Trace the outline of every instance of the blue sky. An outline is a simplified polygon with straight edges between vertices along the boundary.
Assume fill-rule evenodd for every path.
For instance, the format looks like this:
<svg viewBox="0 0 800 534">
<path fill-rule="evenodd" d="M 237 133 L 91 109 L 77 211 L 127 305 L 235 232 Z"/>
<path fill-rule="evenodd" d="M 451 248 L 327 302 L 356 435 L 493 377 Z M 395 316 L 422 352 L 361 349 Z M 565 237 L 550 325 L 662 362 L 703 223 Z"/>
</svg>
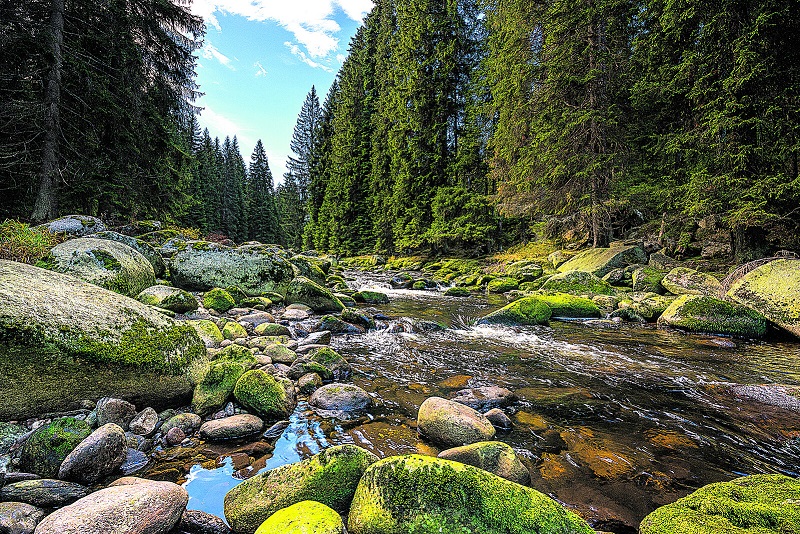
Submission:
<svg viewBox="0 0 800 534">
<path fill-rule="evenodd" d="M 242 154 L 247 163 L 258 138 L 264 143 L 274 177 L 279 182 L 285 170 L 285 161 L 290 152 L 289 145 L 298 113 L 311 86 L 315 85 L 322 101 L 346 55 L 349 42 L 373 3 L 369 0 L 193 0 L 192 11 L 205 19 L 207 27 L 204 48 L 198 52 L 198 82 L 205 95 L 196 103 L 204 109 L 199 119 L 201 127 L 208 128 L 213 138 L 237 135 Z"/>
</svg>

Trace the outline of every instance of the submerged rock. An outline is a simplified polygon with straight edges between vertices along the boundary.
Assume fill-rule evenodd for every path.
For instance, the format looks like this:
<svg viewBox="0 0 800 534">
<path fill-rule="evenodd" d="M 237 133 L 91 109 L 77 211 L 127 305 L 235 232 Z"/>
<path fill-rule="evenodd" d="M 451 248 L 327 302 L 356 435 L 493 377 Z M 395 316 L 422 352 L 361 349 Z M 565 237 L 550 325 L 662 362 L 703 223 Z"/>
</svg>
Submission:
<svg viewBox="0 0 800 534">
<path fill-rule="evenodd" d="M 710 297 L 695 295 L 683 295 L 673 302 L 658 319 L 658 325 L 671 327 L 695 333 L 702 333 L 728 335 L 749 338 L 759 338 L 765 335 L 767 328 L 766 319 L 759 313 L 749 308 Z"/>
<path fill-rule="evenodd" d="M 783 475 L 772 474 L 743 477 L 732 481 L 710 484 L 673 503 L 659 508 L 643 519 L 640 528 L 640 534 L 667 534 L 683 532 L 695 534 L 744 533 L 761 534 L 797 532 L 800 524 L 800 481 Z"/>
<path fill-rule="evenodd" d="M 225 517 L 235 532 L 247 533 L 254 532 L 262 523 L 279 510 L 306 500 L 314 500 L 338 511 L 345 511 L 349 508 L 358 484 L 367 467 L 379 459 L 373 454 L 354 445 L 342 445 L 329 448 L 319 454 L 298 463 L 285 465 L 260 474 L 243 482 L 228 492 L 224 500 Z"/>
<path fill-rule="evenodd" d="M 381 534 L 389 532 L 418 532 L 428 534 L 443 532 L 501 532 L 509 534 L 525 534 L 535 532 L 539 534 L 593 534 L 594 530 L 580 518 L 547 496 L 535 490 L 506 480 L 481 469 L 447 460 L 417 455 L 389 457 L 368 467 L 358 486 L 348 517 L 348 531 L 352 534 Z"/>
<path fill-rule="evenodd" d="M 421 435 L 438 444 L 452 447 L 490 440 L 495 436 L 495 429 L 489 420 L 479 412 L 463 404 L 438 397 L 427 398 L 420 407 L 417 420 L 418 430 Z"/>
<path fill-rule="evenodd" d="M 303 501 L 278 511 L 268 518 L 257 530 L 255 534 L 345 534 L 345 528 L 341 517 L 336 511 L 325 505 L 315 501 Z"/>
<path fill-rule="evenodd" d="M 99 490 L 69 506 L 60 509 L 45 518 L 36 529 L 36 534 L 107 534 L 113 532 L 123 532 L 127 534 L 168 534 L 179 522 L 188 502 L 188 495 L 184 489 L 177 485 L 169 482 L 158 482 L 135 479 L 136 483 L 115 486 Z"/>
<path fill-rule="evenodd" d="M 232 248 L 214 243 L 202 241 L 193 241 L 183 244 L 172 259 L 170 270 L 172 284 L 185 289 L 205 291 L 215 287 L 223 288 L 237 286 L 249 295 L 258 296 L 270 291 L 284 292 L 294 275 L 293 267 L 271 247 L 261 245 Z"/>
<path fill-rule="evenodd" d="M 141 254 L 127 245 L 118 242 L 101 239 L 87 238 L 80 238 L 67 241 L 56 246 L 41 263 L 49 269 L 76 277 L 93 284 L 133 298 L 146 288 L 155 285 L 155 272 L 149 261 Z"/>
<path fill-rule="evenodd" d="M 437 457 L 474 466 L 511 481 L 523 485 L 528 485 L 530 481 L 530 474 L 527 468 L 521 462 L 512 448 L 507 444 L 496 441 L 488 441 L 452 448 L 441 452 Z"/>
<path fill-rule="evenodd" d="M 80 407 L 80 401 L 114 394 L 144 405 L 159 406 L 172 402 L 178 403 L 191 393 L 191 383 L 187 373 L 192 361 L 205 355 L 205 347 L 191 326 L 175 322 L 141 303 L 73 277 L 14 262 L 0 260 L 0 337 L 8 344 L 0 345 L 0 395 L 5 400 L 0 405 L 0 419 L 19 419 L 45 412 L 66 411 Z"/>
<path fill-rule="evenodd" d="M 790 259 L 784 259 L 771 262 L 755 269 L 733 283 L 726 296 L 749 308 L 756 310 L 778 326 L 796 336 L 800 337 L 800 260 Z"/>
</svg>

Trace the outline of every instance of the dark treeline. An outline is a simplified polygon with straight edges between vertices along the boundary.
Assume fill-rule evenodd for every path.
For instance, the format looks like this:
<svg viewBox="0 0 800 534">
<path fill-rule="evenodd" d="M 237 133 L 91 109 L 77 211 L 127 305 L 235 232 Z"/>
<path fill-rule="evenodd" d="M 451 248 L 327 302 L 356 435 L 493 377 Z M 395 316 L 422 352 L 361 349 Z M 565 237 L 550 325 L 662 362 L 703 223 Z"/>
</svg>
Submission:
<svg viewBox="0 0 800 534">
<path fill-rule="evenodd" d="M 0 216 L 39 220 L 73 211 L 119 219 L 154 217 L 243 240 L 250 239 L 347 254 L 418 250 L 482 252 L 529 237 L 541 228 L 600 246 L 638 226 L 665 235 L 680 247 L 700 219 L 711 216 L 730 233 L 739 260 L 780 247 L 800 247 L 800 42 L 800 13 L 794 0 L 709 1 L 691 0 L 556 0 L 540 3 L 518 0 L 379 0 L 351 42 L 350 53 L 324 99 L 312 88 L 298 117 L 284 180 L 276 189 L 261 142 L 246 164 L 235 138 L 220 141 L 200 132 L 195 121 L 195 54 L 205 29 L 180 0 L 0 0 Z"/>
<path fill-rule="evenodd" d="M 732 233 L 735 252 L 743 259 L 773 246 L 798 246 L 800 119 L 800 13 L 794 0 L 709 1 L 703 0 L 560 0 L 537 3 L 524 0 L 379 0 L 350 44 L 350 53 L 321 109 L 309 154 L 310 170 L 305 247 L 341 252 L 400 251 L 422 247 L 474 250 L 525 237 L 532 223 L 546 220 L 575 228 L 593 245 L 603 245 L 634 225 L 648 223 L 680 240 L 699 219 L 713 214 Z"/>
</svg>

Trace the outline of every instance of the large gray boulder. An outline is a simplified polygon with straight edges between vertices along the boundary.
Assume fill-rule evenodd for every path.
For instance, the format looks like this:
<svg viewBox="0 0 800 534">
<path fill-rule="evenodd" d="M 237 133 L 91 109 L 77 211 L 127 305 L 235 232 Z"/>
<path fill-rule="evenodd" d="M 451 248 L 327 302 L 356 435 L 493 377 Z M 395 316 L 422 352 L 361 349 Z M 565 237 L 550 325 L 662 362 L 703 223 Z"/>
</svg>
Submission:
<svg viewBox="0 0 800 534">
<path fill-rule="evenodd" d="M 130 534 L 165 534 L 171 531 L 179 522 L 188 502 L 188 494 L 182 487 L 169 482 L 143 481 L 106 488 L 91 494 L 66 507 L 60 509 L 45 518 L 36 529 L 36 534 L 105 534 L 115 532 Z"/>
<path fill-rule="evenodd" d="M 733 283 L 728 292 L 727 297 L 747 307 L 758 311 L 771 321 L 794 335 L 800 337 L 800 260 L 794 259 L 781 259 L 766 264 L 755 269 Z"/>
<path fill-rule="evenodd" d="M 176 322 L 136 301 L 73 277 L 14 262 L 0 260 L 0 376 L 4 377 L 0 382 L 0 420 L 20 420 L 40 413 L 71 410 L 80 407 L 81 400 L 97 398 L 112 394 L 143 406 L 177 405 L 191 395 L 192 386 L 188 373 L 192 361 L 205 356 L 205 346 L 191 326 Z"/>
<path fill-rule="evenodd" d="M 0 533 L 27 534 L 32 534 L 40 521 L 47 515 L 43 509 L 25 503 L 9 502 L 6 503 L 0 503 Z"/>
<path fill-rule="evenodd" d="M 264 246 L 252 246 L 232 248 L 210 242 L 200 241 L 192 241 L 182 245 L 171 261 L 171 280 L 174 285 L 185 289 L 206 291 L 215 287 L 228 287 L 237 286 L 251 296 L 257 296 L 267 292 L 283 293 L 295 275 L 290 263 L 275 252 L 272 248 Z"/>
<path fill-rule="evenodd" d="M 41 264 L 49 269 L 74 276 L 91 283 L 127 296 L 135 297 L 143 290 L 155 284 L 155 273 L 152 265 L 142 254 L 122 243 L 102 239 L 88 238 L 80 238 L 67 241 L 54 247 Z"/>
<path fill-rule="evenodd" d="M 463 404 L 438 397 L 430 397 L 420 406 L 418 417 L 418 430 L 421 435 L 435 443 L 449 447 L 453 447 L 491 440 L 495 435 L 495 429 L 489 420 L 479 412 Z"/>
<path fill-rule="evenodd" d="M 106 227 L 101 220 L 95 217 L 83 215 L 68 215 L 35 227 L 37 228 L 45 228 L 54 233 L 62 233 L 71 236 L 80 237 L 99 232 L 105 231 Z"/>
<path fill-rule="evenodd" d="M 153 267 L 156 277 L 162 277 L 166 270 L 164 261 L 159 253 L 149 244 L 134 237 L 111 231 L 104 231 L 88 236 L 92 238 L 103 239 L 122 243 L 132 248 L 144 256 L 150 262 Z"/>
</svg>

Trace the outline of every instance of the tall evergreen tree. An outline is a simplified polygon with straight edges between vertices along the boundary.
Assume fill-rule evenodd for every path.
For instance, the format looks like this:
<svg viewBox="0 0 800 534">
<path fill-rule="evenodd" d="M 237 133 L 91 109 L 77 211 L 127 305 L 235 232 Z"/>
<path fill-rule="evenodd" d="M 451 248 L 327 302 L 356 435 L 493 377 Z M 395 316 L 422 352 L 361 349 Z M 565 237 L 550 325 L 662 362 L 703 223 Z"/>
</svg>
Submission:
<svg viewBox="0 0 800 534">
<path fill-rule="evenodd" d="M 284 181 L 277 188 L 276 192 L 278 213 L 281 232 L 281 244 L 287 247 L 297 249 L 302 247 L 304 211 L 299 188 L 293 174 L 287 172 L 284 176 Z"/>
<path fill-rule="evenodd" d="M 259 139 L 252 154 L 249 168 L 247 184 L 247 212 L 249 239 L 259 241 L 263 243 L 278 243 L 280 239 L 280 232 L 273 178 L 269 165 L 267 156 L 261 140 Z"/>
<path fill-rule="evenodd" d="M 311 179 L 311 166 L 314 159 L 314 150 L 317 145 L 317 137 L 319 133 L 319 124 L 321 116 L 320 102 L 315 89 L 313 85 L 302 106 L 294 129 L 293 136 L 290 143 L 290 147 L 294 155 L 289 157 L 287 161 L 287 168 L 297 182 L 301 203 L 305 204 L 308 200 Z"/>
</svg>

